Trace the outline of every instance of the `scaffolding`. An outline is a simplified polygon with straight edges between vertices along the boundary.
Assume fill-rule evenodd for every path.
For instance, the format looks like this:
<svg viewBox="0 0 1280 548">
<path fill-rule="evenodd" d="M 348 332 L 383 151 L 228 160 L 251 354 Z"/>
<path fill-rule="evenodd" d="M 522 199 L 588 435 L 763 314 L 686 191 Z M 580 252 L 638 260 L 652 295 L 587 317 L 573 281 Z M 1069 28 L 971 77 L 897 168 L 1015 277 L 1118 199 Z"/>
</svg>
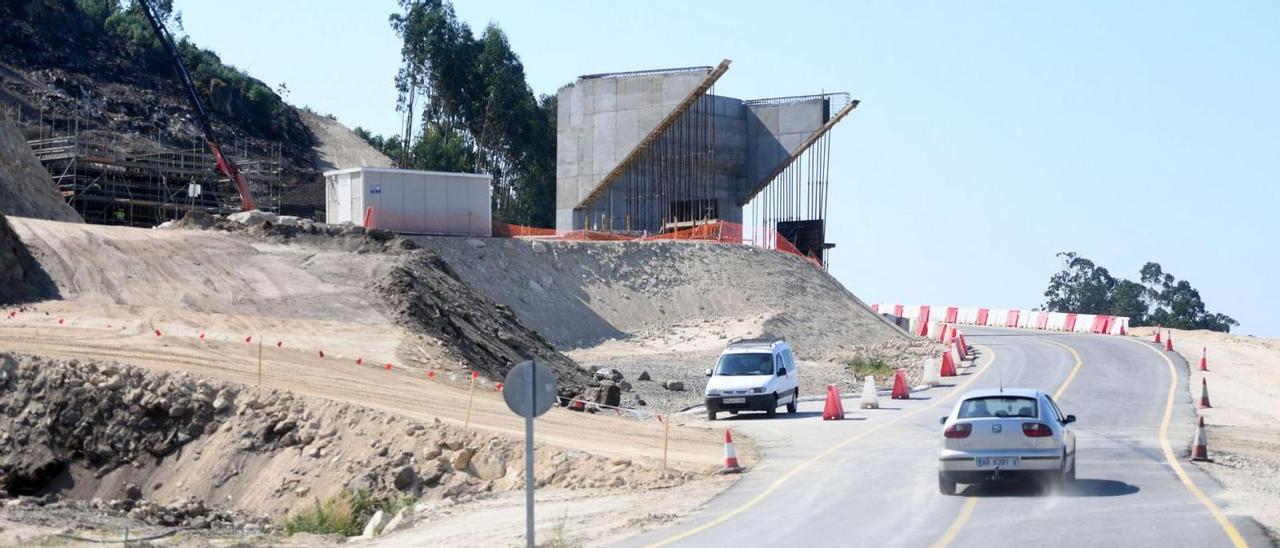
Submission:
<svg viewBox="0 0 1280 548">
<path fill-rule="evenodd" d="M 719 220 L 718 203 L 716 199 L 714 169 L 716 145 L 715 113 L 716 99 L 714 87 L 716 81 L 729 69 L 729 59 L 714 67 L 694 67 L 585 76 L 582 78 L 603 78 L 678 72 L 709 71 L 703 81 L 607 175 L 585 199 L 580 207 L 583 228 L 635 234 L 658 233 L 690 228 Z"/>
<path fill-rule="evenodd" d="M 738 203 L 751 213 L 751 225 L 771 234 L 776 233 L 794 244 L 801 254 L 812 257 L 824 265 L 828 264 L 830 251 L 835 245 L 826 242 L 826 222 L 829 206 L 829 184 L 831 149 L 830 130 L 859 104 L 846 93 L 785 97 L 747 101 L 746 105 L 774 105 L 819 99 L 823 101 L 823 125 L 798 146 L 785 160 L 748 190 Z"/>
<path fill-rule="evenodd" d="M 132 152 L 117 143 L 83 134 L 73 134 L 29 141 L 32 151 L 49 173 L 67 203 L 88 223 L 148 227 L 181 217 L 188 211 L 198 210 L 214 214 L 224 214 L 239 211 L 239 200 L 234 185 L 217 171 L 214 157 L 204 148 L 173 149 L 151 141 L 143 152 Z M 282 176 L 280 153 L 277 147 L 268 157 L 248 157 L 248 151 L 232 156 L 246 177 L 253 182 L 255 191 L 266 195 L 262 203 L 274 203 L 278 207 Z"/>
</svg>

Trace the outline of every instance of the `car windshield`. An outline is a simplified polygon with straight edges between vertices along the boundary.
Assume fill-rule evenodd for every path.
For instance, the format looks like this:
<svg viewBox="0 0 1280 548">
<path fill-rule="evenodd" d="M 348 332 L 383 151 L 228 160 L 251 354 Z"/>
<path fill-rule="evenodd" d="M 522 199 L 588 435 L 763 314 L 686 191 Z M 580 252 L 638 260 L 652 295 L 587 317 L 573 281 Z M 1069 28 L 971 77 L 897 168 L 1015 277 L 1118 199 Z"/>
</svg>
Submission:
<svg viewBox="0 0 1280 548">
<path fill-rule="evenodd" d="M 1037 418 L 1038 414 L 1035 400 L 1027 397 L 991 396 L 968 399 L 962 403 L 958 416 L 959 419 L 971 418 L 1000 417 Z"/>
<path fill-rule="evenodd" d="M 773 374 L 773 361 L 771 353 L 740 353 L 722 355 L 716 370 L 716 375 L 727 376 L 768 375 Z"/>
</svg>

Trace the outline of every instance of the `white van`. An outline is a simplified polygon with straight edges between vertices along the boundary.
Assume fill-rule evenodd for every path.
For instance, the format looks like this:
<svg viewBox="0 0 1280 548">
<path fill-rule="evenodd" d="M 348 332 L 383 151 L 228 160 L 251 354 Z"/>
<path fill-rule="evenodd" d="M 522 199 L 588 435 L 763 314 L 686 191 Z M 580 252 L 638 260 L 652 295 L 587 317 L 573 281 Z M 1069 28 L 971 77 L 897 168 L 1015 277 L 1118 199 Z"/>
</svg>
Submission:
<svg viewBox="0 0 1280 548">
<path fill-rule="evenodd" d="M 708 420 L 716 420 L 718 411 L 727 411 L 734 415 L 741 411 L 765 411 L 770 418 L 775 415 L 778 406 L 785 404 L 789 413 L 796 413 L 798 397 L 797 375 L 794 352 L 783 338 L 733 339 L 722 353 L 715 368 L 705 371 L 709 378 L 705 393 L 705 402 Z"/>
</svg>

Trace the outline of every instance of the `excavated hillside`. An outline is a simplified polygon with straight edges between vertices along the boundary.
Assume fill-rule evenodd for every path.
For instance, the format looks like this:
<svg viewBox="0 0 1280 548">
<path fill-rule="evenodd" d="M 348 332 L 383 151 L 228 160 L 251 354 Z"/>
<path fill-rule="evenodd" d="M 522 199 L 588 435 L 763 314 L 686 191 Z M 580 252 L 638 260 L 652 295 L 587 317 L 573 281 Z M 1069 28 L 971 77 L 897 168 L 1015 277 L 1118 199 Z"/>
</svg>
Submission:
<svg viewBox="0 0 1280 548">
<path fill-rule="evenodd" d="M 418 237 L 413 240 L 440 255 L 463 279 L 490 298 L 511 308 L 523 322 L 561 348 L 590 347 L 609 339 L 659 339 L 677 332 L 688 332 L 687 339 L 714 333 L 723 337 L 763 335 L 786 336 L 802 358 L 815 359 L 847 354 L 855 346 L 906 340 L 908 335 L 883 320 L 829 274 L 792 255 L 748 246 L 689 242 L 571 242 L 435 237 Z"/>
<path fill-rule="evenodd" d="M 208 330 L 219 324 L 251 333 L 264 330 L 253 323 L 272 321 L 358 322 L 367 328 L 344 349 L 355 355 L 383 361 L 403 361 L 441 369 L 470 369 L 500 381 L 510 367 L 526 359 L 539 358 L 558 371 L 566 395 L 578 394 L 589 379 L 579 367 L 518 321 L 510 311 L 475 292 L 434 255 L 391 233 L 293 220 L 290 227 L 263 221 L 250 225 L 197 214 L 165 230 L 146 230 L 22 220 L 19 231 L 65 299 L 84 305 L 106 304 L 135 307 L 158 322 L 181 310 Z M 321 349 L 326 338 L 353 331 L 335 326 L 332 333 L 300 333 L 289 338 L 291 344 L 312 344 Z"/>
<path fill-rule="evenodd" d="M 90 132 L 99 138 L 128 150 L 183 149 L 203 146 L 204 138 L 182 86 L 158 44 L 145 51 L 129 40 L 147 42 L 150 29 L 135 29 L 141 36 L 111 30 L 113 24 L 95 19 L 90 3 L 71 0 L 20 0 L 0 4 L 0 112 L 11 112 L 20 130 L 30 139 Z M 282 166 L 279 189 L 267 189 L 266 182 L 249 178 L 255 195 L 279 190 L 281 213 L 310 217 L 324 210 L 323 170 L 364 165 L 390 165 L 390 161 L 338 122 L 289 105 L 266 84 L 222 63 L 217 56 L 179 37 L 180 47 L 219 141 L 232 153 L 247 150 L 253 159 L 272 159 L 278 150 Z"/>
<path fill-rule="evenodd" d="M 80 217 L 60 196 L 48 173 L 34 156 L 25 138 L 4 112 L 0 108 L 0 214 L 74 222 L 81 222 Z"/>
</svg>

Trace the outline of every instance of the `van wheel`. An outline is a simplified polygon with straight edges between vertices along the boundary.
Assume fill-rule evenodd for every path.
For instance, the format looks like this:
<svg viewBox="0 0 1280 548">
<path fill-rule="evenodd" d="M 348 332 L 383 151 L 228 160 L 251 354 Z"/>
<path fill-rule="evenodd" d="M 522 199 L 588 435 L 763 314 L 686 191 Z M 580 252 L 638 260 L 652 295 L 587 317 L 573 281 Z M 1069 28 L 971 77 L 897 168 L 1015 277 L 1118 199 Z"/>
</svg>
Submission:
<svg viewBox="0 0 1280 548">
<path fill-rule="evenodd" d="M 707 419 L 710 421 L 715 421 L 717 418 L 717 413 L 716 411 L 708 410 L 707 413 Z"/>
<path fill-rule="evenodd" d="M 797 387 L 793 394 L 793 398 L 791 402 L 787 404 L 787 412 L 790 414 L 796 414 L 798 411 L 798 405 L 799 391 Z"/>
<path fill-rule="evenodd" d="M 766 413 L 768 417 L 773 417 L 776 415 L 778 402 L 778 397 L 776 393 L 771 396 L 771 398 Z"/>
</svg>

